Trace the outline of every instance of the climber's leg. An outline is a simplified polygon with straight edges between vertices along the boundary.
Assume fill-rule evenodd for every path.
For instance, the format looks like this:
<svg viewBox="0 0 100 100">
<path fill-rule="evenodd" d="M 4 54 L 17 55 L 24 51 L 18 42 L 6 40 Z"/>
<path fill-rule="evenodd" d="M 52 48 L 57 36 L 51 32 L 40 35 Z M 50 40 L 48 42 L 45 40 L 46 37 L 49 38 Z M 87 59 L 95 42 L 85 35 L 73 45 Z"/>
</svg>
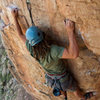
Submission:
<svg viewBox="0 0 100 100">
<path fill-rule="evenodd" d="M 85 100 L 89 99 L 97 94 L 94 92 L 87 92 L 87 94 L 86 92 L 84 96 L 85 98 Z M 84 99 L 80 99 L 83 100 L 84 100 Z"/>
<path fill-rule="evenodd" d="M 76 97 L 77 96 L 81 98 L 81 100 L 86 100 L 94 96 L 94 92 L 89 92 L 85 93 L 79 88 L 78 87 L 74 93 Z"/>
</svg>

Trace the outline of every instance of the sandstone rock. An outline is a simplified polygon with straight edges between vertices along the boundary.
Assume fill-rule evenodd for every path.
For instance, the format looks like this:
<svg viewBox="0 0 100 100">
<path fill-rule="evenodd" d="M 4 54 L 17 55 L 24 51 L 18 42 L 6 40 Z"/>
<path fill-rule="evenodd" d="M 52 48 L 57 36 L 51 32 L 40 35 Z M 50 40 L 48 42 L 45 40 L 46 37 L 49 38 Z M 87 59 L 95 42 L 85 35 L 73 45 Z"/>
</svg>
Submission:
<svg viewBox="0 0 100 100">
<path fill-rule="evenodd" d="M 100 28 L 100 4 L 99 0 L 31 0 L 32 10 L 32 14 L 35 24 L 36 25 L 44 31 L 51 37 L 57 41 L 58 41 L 57 44 L 63 45 L 67 44 L 67 36 L 63 21 L 66 17 L 76 22 L 76 30 L 77 34 L 76 35 L 78 39 L 81 50 L 80 51 L 80 55 L 76 60 L 72 60 L 68 61 L 69 63 L 70 68 L 73 73 L 75 77 L 78 81 L 81 88 L 85 91 L 90 91 L 94 90 L 99 92 L 100 90 L 99 83 L 100 85 L 100 63 L 99 59 L 100 51 L 100 38 L 99 40 L 100 34 L 99 36 Z M 13 63 L 16 69 L 16 74 L 14 74 L 18 79 L 24 86 L 30 94 L 34 95 L 37 99 L 42 100 L 54 100 L 59 99 L 57 100 L 62 100 L 63 96 L 58 97 L 58 98 L 53 96 L 52 91 L 51 89 L 45 86 L 44 72 L 43 70 L 36 60 L 29 55 L 29 53 L 25 47 L 25 45 L 20 39 L 16 32 L 12 18 L 9 13 L 6 6 L 14 4 L 16 6 L 20 9 L 20 13 L 19 19 L 20 25 L 25 35 L 26 28 L 27 29 L 30 25 L 31 27 L 31 21 L 30 19 L 28 9 L 27 11 L 26 1 L 22 0 L 0 0 L 0 8 L 4 13 L 5 14 L 0 17 L 3 19 L 6 26 L 2 32 L 3 41 L 9 56 Z M 69 100 L 78 100 L 78 98 L 73 95 L 69 92 L 68 94 Z M 92 100 L 99 100 L 100 98 L 99 94 Z M 81 38 L 81 36 L 84 42 L 84 44 L 81 39 Z M 84 49 L 85 44 L 88 48 L 88 49 L 85 47 Z M 6 17 L 4 18 L 3 16 L 7 16 L 7 19 Z M 11 24 L 8 24 L 8 20 L 9 22 Z M 91 51 L 88 50 L 89 48 Z M 65 63 L 67 63 L 66 60 Z"/>
</svg>

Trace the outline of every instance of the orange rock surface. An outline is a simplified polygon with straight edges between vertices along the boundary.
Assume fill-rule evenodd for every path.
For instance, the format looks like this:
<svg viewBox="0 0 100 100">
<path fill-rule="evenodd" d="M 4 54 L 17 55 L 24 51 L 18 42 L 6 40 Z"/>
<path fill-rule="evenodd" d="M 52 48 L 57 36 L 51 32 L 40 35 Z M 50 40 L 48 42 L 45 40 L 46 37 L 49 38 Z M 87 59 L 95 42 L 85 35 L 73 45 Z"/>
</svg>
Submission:
<svg viewBox="0 0 100 100">
<path fill-rule="evenodd" d="M 66 31 L 65 29 L 63 19 L 67 18 L 74 21 L 76 24 L 76 34 L 79 46 L 80 46 L 80 53 L 79 57 L 75 60 L 68 60 L 69 68 L 79 83 L 79 86 L 85 91 L 97 91 L 97 96 L 91 99 L 92 100 L 100 100 L 100 47 L 100 1 L 98 0 L 30 0 L 32 8 L 32 14 L 35 25 L 39 27 L 41 30 L 45 31 L 48 35 L 54 39 L 55 39 L 57 44 L 65 46 L 66 45 L 68 40 Z M 4 22 L 6 26 L 2 32 L 2 36 L 4 43 L 5 46 L 10 59 L 11 59 L 16 69 L 16 74 L 18 75 L 18 79 L 23 85 L 30 94 L 31 94 L 39 100 L 63 100 L 63 96 L 58 97 L 54 97 L 52 93 L 52 89 L 47 87 L 45 84 L 44 71 L 35 59 L 31 57 L 25 46 L 17 34 L 14 24 L 12 16 L 10 12 L 11 5 L 17 6 L 19 9 L 19 22 L 24 34 L 25 34 L 26 29 L 30 26 L 31 26 L 31 22 L 29 14 L 25 0 L 0 0 L 0 9 L 1 9 L 0 13 L 1 17 Z M 74 96 L 72 92 L 68 92 L 68 96 L 69 100 L 80 100 L 79 98 Z M 67 61 L 64 62 L 67 63 Z"/>
</svg>

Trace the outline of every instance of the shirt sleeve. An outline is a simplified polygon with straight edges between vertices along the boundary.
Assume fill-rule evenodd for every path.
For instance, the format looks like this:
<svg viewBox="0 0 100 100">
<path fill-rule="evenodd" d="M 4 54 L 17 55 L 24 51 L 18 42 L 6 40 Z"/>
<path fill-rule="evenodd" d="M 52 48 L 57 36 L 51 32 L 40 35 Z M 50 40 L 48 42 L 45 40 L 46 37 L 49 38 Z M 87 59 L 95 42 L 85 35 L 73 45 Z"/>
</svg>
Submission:
<svg viewBox="0 0 100 100">
<path fill-rule="evenodd" d="M 51 55 L 53 59 L 59 58 L 58 59 L 62 57 L 64 51 L 64 47 L 59 46 L 55 45 L 52 45 L 51 48 Z"/>
<path fill-rule="evenodd" d="M 29 40 L 26 40 L 26 46 L 28 50 L 29 51 L 31 56 L 33 56 L 33 54 L 32 45 L 31 47 L 28 41 Z"/>
</svg>

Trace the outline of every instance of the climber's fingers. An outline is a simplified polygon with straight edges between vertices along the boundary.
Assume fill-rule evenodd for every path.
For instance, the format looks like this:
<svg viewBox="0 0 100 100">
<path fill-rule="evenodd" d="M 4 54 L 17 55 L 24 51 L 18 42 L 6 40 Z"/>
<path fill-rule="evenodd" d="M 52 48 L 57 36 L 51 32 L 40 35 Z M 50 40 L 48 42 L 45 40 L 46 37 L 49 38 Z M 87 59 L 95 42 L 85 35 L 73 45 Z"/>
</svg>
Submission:
<svg viewBox="0 0 100 100">
<path fill-rule="evenodd" d="M 70 19 L 66 19 L 64 20 L 65 24 L 69 23 L 74 24 L 74 21 L 71 21 Z"/>
<path fill-rule="evenodd" d="M 74 30 L 75 28 L 75 23 L 72 21 L 68 19 L 66 19 L 64 20 L 67 31 L 68 32 L 70 32 Z"/>
<path fill-rule="evenodd" d="M 18 8 L 14 8 L 14 10 L 13 8 L 11 12 L 13 16 L 13 17 L 17 17 L 18 15 Z"/>
</svg>

